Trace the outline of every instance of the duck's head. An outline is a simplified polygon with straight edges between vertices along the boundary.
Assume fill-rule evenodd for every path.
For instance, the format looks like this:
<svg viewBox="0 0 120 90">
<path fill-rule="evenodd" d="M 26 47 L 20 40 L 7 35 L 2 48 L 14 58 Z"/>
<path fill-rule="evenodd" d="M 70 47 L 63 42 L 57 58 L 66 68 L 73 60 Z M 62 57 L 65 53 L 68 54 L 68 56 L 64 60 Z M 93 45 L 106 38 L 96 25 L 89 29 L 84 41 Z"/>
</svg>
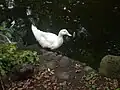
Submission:
<svg viewBox="0 0 120 90">
<path fill-rule="evenodd" d="M 60 29 L 59 35 L 64 36 L 64 35 L 71 36 L 72 36 L 66 29 L 62 29 L 61 31 Z"/>
</svg>

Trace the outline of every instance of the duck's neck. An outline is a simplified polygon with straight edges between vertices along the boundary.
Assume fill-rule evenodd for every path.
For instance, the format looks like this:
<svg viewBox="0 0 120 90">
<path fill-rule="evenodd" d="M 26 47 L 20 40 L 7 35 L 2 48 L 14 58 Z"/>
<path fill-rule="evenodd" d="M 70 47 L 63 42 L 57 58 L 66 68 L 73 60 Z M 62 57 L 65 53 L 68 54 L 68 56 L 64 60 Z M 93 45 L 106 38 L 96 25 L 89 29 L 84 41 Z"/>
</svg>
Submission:
<svg viewBox="0 0 120 90">
<path fill-rule="evenodd" d="M 38 31 L 37 26 L 36 28 L 33 24 L 32 26 L 32 31 Z"/>
<path fill-rule="evenodd" d="M 63 36 L 60 32 L 58 35 L 58 37 L 64 38 L 63 37 Z"/>
<path fill-rule="evenodd" d="M 58 35 L 57 43 L 58 41 L 58 46 L 61 46 L 63 42 L 63 36 L 60 32 Z"/>
</svg>

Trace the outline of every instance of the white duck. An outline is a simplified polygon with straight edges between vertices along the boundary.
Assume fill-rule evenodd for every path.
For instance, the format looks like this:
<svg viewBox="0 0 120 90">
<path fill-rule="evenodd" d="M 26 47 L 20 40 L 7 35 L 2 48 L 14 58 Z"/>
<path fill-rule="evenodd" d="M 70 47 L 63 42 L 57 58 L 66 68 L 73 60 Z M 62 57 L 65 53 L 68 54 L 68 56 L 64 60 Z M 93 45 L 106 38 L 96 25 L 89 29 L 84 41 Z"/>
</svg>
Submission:
<svg viewBox="0 0 120 90">
<path fill-rule="evenodd" d="M 55 49 L 59 48 L 63 43 L 63 37 L 64 35 L 73 36 L 65 29 L 60 30 L 59 34 L 57 35 L 53 33 L 40 31 L 41 30 L 37 29 L 38 28 L 33 25 L 32 26 L 32 31 L 36 39 L 43 48 L 48 48 L 52 50 Z"/>
</svg>

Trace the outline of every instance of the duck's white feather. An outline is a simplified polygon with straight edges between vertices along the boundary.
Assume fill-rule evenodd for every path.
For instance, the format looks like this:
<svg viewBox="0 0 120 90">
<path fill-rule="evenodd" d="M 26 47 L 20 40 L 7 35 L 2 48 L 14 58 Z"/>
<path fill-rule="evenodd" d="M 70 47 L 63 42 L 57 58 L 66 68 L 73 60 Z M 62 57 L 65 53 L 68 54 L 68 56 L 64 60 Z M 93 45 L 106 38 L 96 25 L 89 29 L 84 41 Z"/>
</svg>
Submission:
<svg viewBox="0 0 120 90">
<path fill-rule="evenodd" d="M 63 35 L 58 35 L 58 36 L 55 34 L 49 32 L 45 32 L 41 31 L 38 29 L 33 25 L 32 26 L 32 31 L 36 39 L 43 48 L 47 48 L 54 49 L 59 48 L 63 43 Z"/>
</svg>

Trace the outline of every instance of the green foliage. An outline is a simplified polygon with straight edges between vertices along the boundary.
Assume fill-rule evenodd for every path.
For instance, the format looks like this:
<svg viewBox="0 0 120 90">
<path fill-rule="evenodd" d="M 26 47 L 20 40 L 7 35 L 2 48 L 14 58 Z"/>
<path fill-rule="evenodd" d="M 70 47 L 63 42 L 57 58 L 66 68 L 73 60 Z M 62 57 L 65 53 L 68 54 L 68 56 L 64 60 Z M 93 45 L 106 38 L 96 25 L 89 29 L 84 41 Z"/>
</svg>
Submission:
<svg viewBox="0 0 120 90">
<path fill-rule="evenodd" d="M 39 55 L 38 57 L 37 52 L 28 50 L 17 50 L 17 48 L 16 44 L 12 43 L 14 44 L 0 44 L 0 72 L 3 76 L 4 75 L 8 73 L 12 70 L 12 68 L 19 65 L 19 66 L 25 63 L 27 63 L 30 64 L 28 63 L 34 64 L 34 65 L 38 63 L 39 59 Z"/>
<path fill-rule="evenodd" d="M 8 43 L 4 44 L 0 44 L 0 54 L 10 53 L 14 53 L 15 50 L 16 52 L 17 47 L 15 43 L 10 44 Z"/>
<path fill-rule="evenodd" d="M 3 21 L 5 22 L 2 22 L 0 26 L 0 30 L 2 33 L 2 34 L 6 36 L 10 39 L 12 39 L 12 35 L 14 31 L 14 29 L 10 28 L 7 27 L 7 22 Z"/>
<path fill-rule="evenodd" d="M 120 90 L 120 88 L 115 89 L 118 90 Z"/>
<path fill-rule="evenodd" d="M 23 42 L 22 37 L 24 37 L 24 35 L 25 35 L 27 30 L 24 23 L 23 19 L 20 18 L 16 20 L 14 25 L 11 25 L 11 27 L 8 21 L 3 21 L 0 26 L 0 32 L 4 35 L 8 37 L 12 42 L 20 42 L 22 45 Z"/>
</svg>

